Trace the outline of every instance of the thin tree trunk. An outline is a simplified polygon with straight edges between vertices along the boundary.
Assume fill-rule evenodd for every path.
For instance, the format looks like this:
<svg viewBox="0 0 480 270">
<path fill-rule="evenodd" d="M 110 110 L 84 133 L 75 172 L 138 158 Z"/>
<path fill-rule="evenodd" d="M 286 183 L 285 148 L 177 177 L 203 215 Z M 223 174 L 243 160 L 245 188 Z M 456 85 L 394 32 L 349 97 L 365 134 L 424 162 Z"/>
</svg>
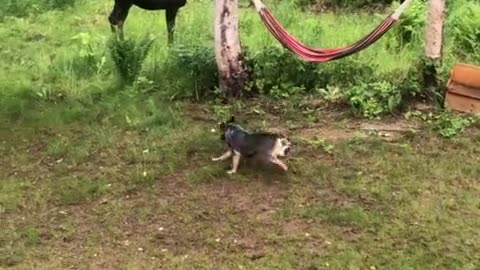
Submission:
<svg viewBox="0 0 480 270">
<path fill-rule="evenodd" d="M 441 64 L 442 60 L 443 40 L 444 12 L 445 13 L 445 0 L 429 0 L 429 5 L 425 33 L 425 55 L 426 57 L 422 73 L 425 90 L 425 92 L 429 98 L 437 104 L 443 104 L 444 95 L 443 95 L 441 90 L 443 89 L 440 85 L 440 80 L 437 73 L 437 69 Z"/>
<path fill-rule="evenodd" d="M 426 57 L 432 60 L 436 61 L 440 61 L 442 57 L 443 41 L 444 14 L 445 12 L 445 0 L 429 0 L 429 4 L 427 20 L 425 38 L 425 51 Z"/>
<path fill-rule="evenodd" d="M 220 90 L 224 93 L 227 98 L 238 97 L 241 95 L 246 83 L 247 76 L 241 49 L 241 45 L 238 30 L 238 0 L 215 0 L 215 20 L 214 24 L 215 40 L 215 51 L 216 61 L 218 68 Z"/>
</svg>

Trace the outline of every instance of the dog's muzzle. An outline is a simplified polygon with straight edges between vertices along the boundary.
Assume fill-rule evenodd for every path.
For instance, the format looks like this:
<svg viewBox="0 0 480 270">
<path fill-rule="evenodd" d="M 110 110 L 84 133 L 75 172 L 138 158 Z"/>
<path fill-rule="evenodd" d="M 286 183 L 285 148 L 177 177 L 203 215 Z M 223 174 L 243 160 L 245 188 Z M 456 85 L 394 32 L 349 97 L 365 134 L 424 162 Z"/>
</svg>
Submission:
<svg viewBox="0 0 480 270">
<path fill-rule="evenodd" d="M 285 156 L 293 154 L 295 152 L 295 148 L 293 144 L 288 147 L 284 149 L 284 154 Z"/>
</svg>

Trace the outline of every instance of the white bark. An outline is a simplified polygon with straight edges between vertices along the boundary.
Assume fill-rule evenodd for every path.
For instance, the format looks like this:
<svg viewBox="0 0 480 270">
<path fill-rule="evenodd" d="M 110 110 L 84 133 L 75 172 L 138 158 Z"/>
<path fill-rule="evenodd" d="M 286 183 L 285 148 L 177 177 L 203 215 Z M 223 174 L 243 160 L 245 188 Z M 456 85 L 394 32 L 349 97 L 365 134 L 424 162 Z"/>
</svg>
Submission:
<svg viewBox="0 0 480 270">
<path fill-rule="evenodd" d="M 425 38 L 425 51 L 426 57 L 435 60 L 439 60 L 442 58 L 443 40 L 444 15 L 445 11 L 445 4 L 446 0 L 429 0 L 429 4 L 427 20 Z"/>
<path fill-rule="evenodd" d="M 218 68 L 220 90 L 228 97 L 239 97 L 244 88 L 246 80 L 246 73 L 243 59 L 241 51 L 241 45 L 238 30 L 238 0 L 215 0 L 215 19 L 214 23 L 215 41 L 215 51 L 216 61 Z"/>
</svg>

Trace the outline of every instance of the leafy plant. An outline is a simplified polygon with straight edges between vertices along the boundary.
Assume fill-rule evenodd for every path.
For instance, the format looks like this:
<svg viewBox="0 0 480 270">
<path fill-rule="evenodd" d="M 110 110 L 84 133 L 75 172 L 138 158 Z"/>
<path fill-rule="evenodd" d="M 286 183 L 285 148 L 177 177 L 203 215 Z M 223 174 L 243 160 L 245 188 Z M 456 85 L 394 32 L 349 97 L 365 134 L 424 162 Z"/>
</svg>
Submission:
<svg viewBox="0 0 480 270">
<path fill-rule="evenodd" d="M 98 73 L 102 70 L 106 63 L 105 50 L 99 50 L 100 44 L 104 44 L 103 40 L 97 36 L 85 32 L 81 32 L 70 39 L 74 42 L 74 48 L 77 53 L 75 57 L 71 60 L 72 68 L 76 75 L 80 77 L 90 76 L 94 73 Z"/>
<path fill-rule="evenodd" d="M 170 63 L 174 64 L 170 67 L 169 75 L 174 76 L 178 76 L 179 73 L 185 80 L 193 82 L 193 95 L 198 99 L 203 97 L 218 85 L 218 78 L 214 52 L 213 48 L 205 46 L 186 46 L 181 45 L 174 47 L 171 51 Z"/>
<path fill-rule="evenodd" d="M 438 117 L 434 123 L 437 129 L 442 136 L 446 138 L 450 138 L 455 136 L 461 133 L 468 127 L 475 123 L 475 119 L 471 117 L 463 117 L 458 115 L 454 115 L 449 113 L 441 113 Z"/>
<path fill-rule="evenodd" d="M 314 89 L 316 80 L 315 65 L 304 62 L 288 51 L 282 48 L 276 47 L 267 47 L 253 54 L 247 54 L 247 64 L 251 80 L 247 90 L 253 93 L 266 94 L 270 94 L 275 97 L 281 98 L 285 98 L 304 91 Z"/>
<path fill-rule="evenodd" d="M 232 106 L 230 105 L 213 105 L 213 108 L 216 119 L 218 123 L 226 122 L 227 121 L 231 118 L 232 114 Z"/>
<path fill-rule="evenodd" d="M 375 118 L 385 114 L 393 112 L 394 110 L 398 108 L 402 101 L 402 96 L 398 88 L 389 82 L 385 81 L 379 81 L 381 82 L 367 83 L 362 83 L 352 87 L 347 91 L 346 96 L 354 112 L 369 118 Z"/>
<path fill-rule="evenodd" d="M 331 154 L 333 153 L 334 145 L 327 142 L 326 141 L 326 140 L 321 138 L 317 136 L 313 136 L 312 138 L 300 138 L 299 140 L 305 143 L 323 151 L 329 154 Z"/>
<path fill-rule="evenodd" d="M 404 114 L 407 119 L 413 118 L 418 119 L 425 122 L 429 125 L 435 130 L 438 131 L 441 136 L 445 138 L 452 138 L 460 134 L 467 128 L 473 125 L 478 122 L 477 118 L 469 116 L 469 117 L 451 112 L 447 111 L 444 111 L 440 113 L 432 113 L 434 112 L 425 113 L 418 111 L 415 111 Z"/>
<path fill-rule="evenodd" d="M 140 73 L 145 59 L 154 42 L 154 38 L 146 35 L 139 40 L 132 38 L 128 39 L 124 38 L 123 34 L 114 34 L 108 44 L 109 50 L 117 71 L 124 83 L 131 85 L 136 79 Z"/>
<path fill-rule="evenodd" d="M 427 10 L 427 6 L 426 2 L 422 1 L 413 1 L 407 10 L 402 15 L 401 19 L 397 22 L 395 27 L 392 30 L 392 35 L 399 43 L 399 45 L 403 45 L 411 42 L 415 42 L 418 44 L 423 41 L 423 37 L 425 26 L 426 16 Z M 392 6 L 393 8 L 397 8 L 399 5 L 396 1 Z"/>
<path fill-rule="evenodd" d="M 327 63 L 320 65 L 303 61 L 295 55 L 285 49 L 277 47 L 267 47 L 253 54 L 247 54 L 247 62 L 251 80 L 247 89 L 250 93 L 267 94 L 279 98 L 288 98 L 295 95 L 315 92 L 318 89 L 326 88 L 327 86 L 336 87 L 347 86 L 362 81 L 368 81 L 372 77 L 373 71 L 373 66 L 361 63 L 358 61 L 350 59 Z"/>
<path fill-rule="evenodd" d="M 330 102 L 338 102 L 344 99 L 344 93 L 343 93 L 341 88 L 340 87 L 327 85 L 326 88 L 323 88 L 317 89 L 318 94 L 324 99 Z"/>
</svg>

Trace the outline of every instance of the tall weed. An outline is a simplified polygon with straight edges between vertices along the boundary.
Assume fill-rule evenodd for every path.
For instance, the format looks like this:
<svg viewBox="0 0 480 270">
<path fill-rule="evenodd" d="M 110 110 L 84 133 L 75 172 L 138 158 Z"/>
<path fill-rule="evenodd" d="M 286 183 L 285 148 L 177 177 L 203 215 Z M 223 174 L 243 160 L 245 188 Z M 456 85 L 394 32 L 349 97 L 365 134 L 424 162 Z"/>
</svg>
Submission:
<svg viewBox="0 0 480 270">
<path fill-rule="evenodd" d="M 145 59 L 155 39 L 147 35 L 140 39 L 132 38 L 127 39 L 121 34 L 114 34 L 108 43 L 109 50 L 117 71 L 122 81 L 128 85 L 131 85 L 137 78 L 141 71 Z"/>
</svg>

